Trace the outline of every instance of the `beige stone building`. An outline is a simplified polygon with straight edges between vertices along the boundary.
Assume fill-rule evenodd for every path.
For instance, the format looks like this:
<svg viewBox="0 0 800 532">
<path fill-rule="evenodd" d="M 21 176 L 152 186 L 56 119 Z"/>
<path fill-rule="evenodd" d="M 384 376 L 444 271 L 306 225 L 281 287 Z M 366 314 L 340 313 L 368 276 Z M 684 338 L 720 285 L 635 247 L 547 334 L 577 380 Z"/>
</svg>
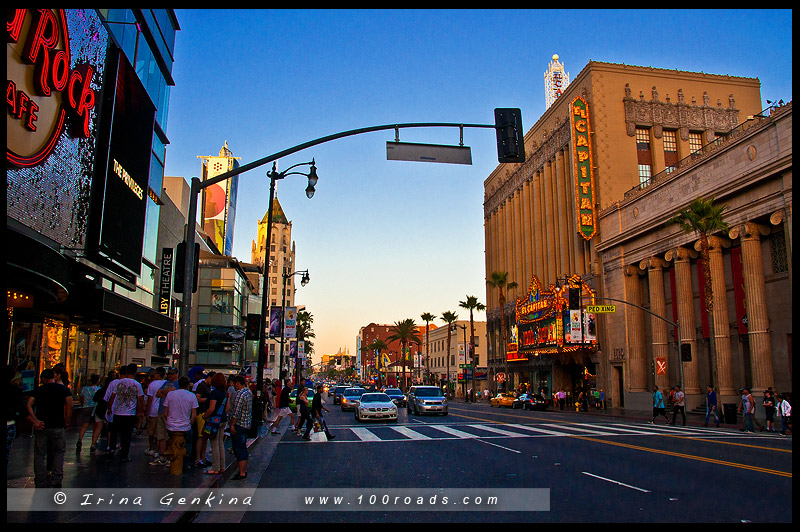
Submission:
<svg viewBox="0 0 800 532">
<path fill-rule="evenodd" d="M 790 250 L 791 190 L 791 113 L 789 105 L 788 170 L 779 170 L 777 150 L 787 150 L 785 137 L 772 151 L 756 148 L 756 159 L 779 174 L 768 193 L 754 176 L 743 176 L 743 163 L 752 149 L 721 157 L 724 147 L 741 141 L 745 128 L 738 127 L 762 111 L 759 79 L 596 62 L 588 63 L 525 135 L 526 161 L 520 164 L 502 164 L 486 179 L 484 209 L 487 277 L 494 271 L 506 271 L 519 287 L 509 290 L 504 310 L 508 337 L 519 333 L 519 354 L 508 361 L 501 326 L 498 290 L 487 286 L 488 369 L 490 386 L 496 386 L 498 373 L 506 373 L 511 387 L 524 384 L 551 392 L 563 388 L 571 395 L 589 389 L 603 389 L 612 405 L 649 407 L 649 390 L 654 382 L 666 385 L 679 384 L 678 342 L 669 323 L 683 322 L 682 340 L 694 341 L 692 404 L 698 402 L 710 376 L 708 348 L 702 349 L 703 335 L 695 258 L 690 256 L 693 285 L 687 285 L 680 245 L 692 256 L 694 241 L 677 228 L 663 229 L 664 222 L 698 195 L 714 196 L 730 206 L 726 216 L 733 225 L 753 221 L 771 230 L 767 236 L 760 232 L 762 248 L 780 240 Z M 773 381 L 778 373 L 791 374 L 791 328 L 789 324 L 776 356 L 784 362 L 779 370 L 762 362 L 766 355 L 754 355 L 752 336 L 747 332 L 748 349 L 731 355 L 734 372 L 723 394 L 744 385 L 790 387 Z M 596 322 L 596 340 L 576 345 L 563 342 L 563 330 L 570 324 L 554 317 L 566 311 L 566 286 L 577 283 L 581 290 L 582 306 L 617 298 L 616 313 L 591 315 Z M 539 324 L 545 313 L 522 314 L 517 330 L 517 302 L 523 311 L 548 307 L 552 328 L 562 334 L 561 341 L 547 344 L 538 330 L 522 331 L 523 325 Z M 791 251 L 785 273 L 753 283 L 780 297 L 782 278 L 786 279 L 783 293 L 790 293 Z M 635 264 L 640 290 L 635 295 L 614 272 Z M 786 319 L 779 303 L 768 300 L 769 316 L 781 322 Z M 650 286 L 657 287 L 661 275 L 664 297 L 650 297 Z M 666 375 L 654 376 L 656 360 L 666 363 Z M 766 331 L 770 324 L 751 325 L 756 316 L 749 316 L 750 329 Z M 645 281 L 649 257 L 654 256 L 651 281 Z M 672 280 L 676 276 L 683 284 L 673 299 Z M 724 238 L 738 242 L 742 231 L 735 229 Z M 773 323 L 767 336 L 775 336 L 778 330 Z M 692 318 L 685 309 L 698 307 Z M 536 294 L 529 293 L 535 276 Z M 739 185 L 729 184 L 735 175 Z M 731 289 L 732 277 L 724 277 Z"/>
<path fill-rule="evenodd" d="M 421 334 L 423 355 L 420 365 L 427 369 L 427 364 L 430 363 L 430 372 L 434 375 L 436 384 L 443 384 L 446 380 L 455 384 L 455 390 L 458 395 L 463 394 L 464 382 L 459 380 L 459 374 L 463 374 L 464 370 L 458 366 L 465 364 L 465 345 L 469 345 L 470 339 L 470 320 L 457 320 L 451 333 L 449 353 L 447 341 L 448 333 L 446 324 L 429 330 L 429 339 L 424 332 Z M 471 361 L 476 369 L 475 390 L 481 392 L 488 387 L 487 370 L 486 321 L 473 321 L 475 338 L 474 355 Z M 466 384 L 467 389 L 472 388 L 472 379 L 467 379 Z M 430 350 L 427 354 L 427 361 L 423 352 L 429 344 Z"/>
</svg>

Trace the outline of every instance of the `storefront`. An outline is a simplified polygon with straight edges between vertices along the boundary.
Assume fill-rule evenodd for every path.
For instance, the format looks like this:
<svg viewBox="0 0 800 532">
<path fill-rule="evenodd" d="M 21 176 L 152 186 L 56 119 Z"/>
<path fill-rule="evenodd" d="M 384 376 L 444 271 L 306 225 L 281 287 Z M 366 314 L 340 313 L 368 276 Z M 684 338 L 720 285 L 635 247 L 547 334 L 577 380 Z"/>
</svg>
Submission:
<svg viewBox="0 0 800 532">
<path fill-rule="evenodd" d="M 596 372 L 590 356 L 597 350 L 597 335 L 594 313 L 588 312 L 587 307 L 595 302 L 595 292 L 578 276 L 569 277 L 563 286 L 543 287 L 535 274 L 531 280 L 527 296 L 516 300 L 515 321 L 511 328 L 511 338 L 507 349 L 508 365 L 518 389 L 542 394 L 550 400 L 556 391 L 564 389 L 569 397 L 578 397 L 581 392 L 587 393 L 595 387 Z"/>
<path fill-rule="evenodd" d="M 74 393 L 94 374 L 103 376 L 123 362 L 137 361 L 132 352 L 142 351 L 149 339 L 173 332 L 173 320 L 155 310 L 151 275 L 158 267 L 144 254 L 146 218 L 151 210 L 157 221 L 157 197 L 149 185 L 156 108 L 127 57 L 116 44 L 96 10 L 18 9 L 10 11 L 7 29 L 8 54 L 7 175 L 7 305 L 9 348 L 6 362 L 25 392 L 37 385 L 39 372 L 60 363 L 66 367 Z"/>
</svg>

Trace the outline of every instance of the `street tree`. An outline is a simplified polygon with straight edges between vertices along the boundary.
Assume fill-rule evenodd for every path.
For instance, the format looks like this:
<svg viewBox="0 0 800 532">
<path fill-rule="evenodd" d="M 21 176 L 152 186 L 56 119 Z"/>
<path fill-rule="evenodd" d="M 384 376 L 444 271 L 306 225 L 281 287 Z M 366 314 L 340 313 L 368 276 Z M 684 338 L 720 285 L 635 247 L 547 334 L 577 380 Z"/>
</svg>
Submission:
<svg viewBox="0 0 800 532">
<path fill-rule="evenodd" d="M 500 307 L 501 327 L 503 342 L 501 351 L 505 360 L 505 375 L 506 383 L 508 383 L 509 375 L 508 358 L 507 360 L 506 351 L 508 342 L 505 315 L 505 311 L 506 299 L 505 294 L 508 290 L 516 288 L 518 286 L 517 282 L 508 282 L 508 272 L 502 271 L 493 271 L 490 275 L 486 282 L 490 286 L 499 290 L 499 297 L 498 301 Z"/>
<path fill-rule="evenodd" d="M 474 327 L 473 310 L 482 311 L 486 309 L 485 305 L 479 302 L 477 296 L 471 296 L 467 295 L 466 300 L 459 302 L 459 307 L 469 310 L 470 316 L 470 342 L 468 350 L 468 354 L 465 358 L 465 363 L 468 363 L 467 359 L 471 357 L 473 359 L 472 366 L 472 385 L 473 395 L 475 392 L 475 380 L 476 364 L 474 361 Z"/>
<path fill-rule="evenodd" d="M 430 368 L 430 348 L 429 344 L 430 328 L 430 323 L 437 317 L 429 312 L 425 312 L 420 316 L 422 320 L 426 323 L 426 354 L 425 358 L 426 364 L 426 380 L 425 378 L 427 384 L 432 384 Z"/>
<path fill-rule="evenodd" d="M 401 356 L 403 363 L 403 375 L 404 391 L 407 390 L 407 382 L 406 365 L 407 349 L 412 341 L 421 344 L 421 339 L 419 338 L 417 325 L 414 322 L 413 318 L 409 318 L 396 322 L 390 329 L 391 335 L 386 339 L 390 341 L 399 341 L 401 345 Z M 412 362 L 412 372 L 413 370 L 413 360 Z"/>
<path fill-rule="evenodd" d="M 451 337 L 453 328 L 453 324 L 457 321 L 458 317 L 457 313 L 450 311 L 446 311 L 442 313 L 441 319 L 447 324 L 447 340 L 446 363 L 447 387 L 448 393 L 450 389 L 450 373 L 449 369 L 451 344 Z"/>
</svg>

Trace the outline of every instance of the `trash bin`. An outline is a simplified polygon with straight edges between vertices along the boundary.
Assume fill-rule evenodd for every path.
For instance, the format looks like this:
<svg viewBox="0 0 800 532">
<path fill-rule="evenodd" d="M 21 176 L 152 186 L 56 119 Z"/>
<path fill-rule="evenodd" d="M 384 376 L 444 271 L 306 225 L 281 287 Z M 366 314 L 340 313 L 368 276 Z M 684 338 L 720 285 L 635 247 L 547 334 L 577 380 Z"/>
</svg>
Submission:
<svg viewBox="0 0 800 532">
<path fill-rule="evenodd" d="M 723 419 L 724 423 L 729 424 L 737 424 L 737 406 L 734 404 L 724 404 L 723 407 L 724 408 L 723 413 L 724 414 Z"/>
</svg>

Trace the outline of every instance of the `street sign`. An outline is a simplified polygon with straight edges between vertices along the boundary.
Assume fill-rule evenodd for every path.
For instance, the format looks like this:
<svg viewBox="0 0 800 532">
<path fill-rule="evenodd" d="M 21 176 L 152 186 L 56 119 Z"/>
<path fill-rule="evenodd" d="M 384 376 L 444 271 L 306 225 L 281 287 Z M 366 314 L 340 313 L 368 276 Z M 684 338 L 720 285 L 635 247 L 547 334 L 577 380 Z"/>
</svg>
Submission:
<svg viewBox="0 0 800 532">
<path fill-rule="evenodd" d="M 616 313 L 616 305 L 587 305 L 587 311 L 591 313 Z"/>
<path fill-rule="evenodd" d="M 387 160 L 393 160 L 419 162 L 431 162 L 472 165 L 471 148 L 464 146 L 440 145 L 413 143 L 404 143 L 387 141 Z"/>
<path fill-rule="evenodd" d="M 459 368 L 461 369 L 468 368 L 472 368 L 472 364 L 459 364 Z"/>
</svg>

